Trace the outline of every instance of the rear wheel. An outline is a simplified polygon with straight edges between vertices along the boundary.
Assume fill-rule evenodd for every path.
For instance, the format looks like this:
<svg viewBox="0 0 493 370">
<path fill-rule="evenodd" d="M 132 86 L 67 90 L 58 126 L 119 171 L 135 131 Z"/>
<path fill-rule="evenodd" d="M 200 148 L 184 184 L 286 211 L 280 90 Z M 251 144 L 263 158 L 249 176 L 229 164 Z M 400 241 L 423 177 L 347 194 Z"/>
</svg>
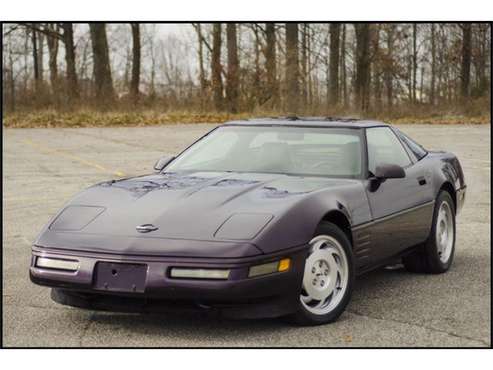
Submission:
<svg viewBox="0 0 493 370">
<path fill-rule="evenodd" d="M 342 230 L 334 224 L 327 222 L 323 222 L 318 227 L 314 237 L 310 242 L 310 250 L 306 260 L 300 298 L 300 306 L 298 311 L 289 317 L 293 323 L 303 325 L 316 325 L 328 323 L 336 320 L 346 308 L 351 296 L 354 278 L 351 244 Z"/>
<path fill-rule="evenodd" d="M 453 201 L 449 193 L 442 190 L 437 198 L 434 211 L 432 228 L 428 240 L 418 249 L 410 255 L 403 258 L 403 263 L 407 270 L 413 272 L 442 273 L 447 271 L 450 267 L 453 260 L 455 248 L 456 227 L 455 220 L 455 209 Z"/>
</svg>

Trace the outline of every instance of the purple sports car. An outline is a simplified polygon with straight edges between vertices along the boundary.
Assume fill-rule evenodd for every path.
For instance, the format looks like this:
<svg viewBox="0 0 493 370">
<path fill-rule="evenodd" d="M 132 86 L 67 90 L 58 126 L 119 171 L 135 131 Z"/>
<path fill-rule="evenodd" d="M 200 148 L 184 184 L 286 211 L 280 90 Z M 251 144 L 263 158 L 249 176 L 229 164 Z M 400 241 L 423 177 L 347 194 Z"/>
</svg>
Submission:
<svg viewBox="0 0 493 370">
<path fill-rule="evenodd" d="M 229 317 L 245 318 L 285 316 L 298 324 L 311 325 L 335 321 L 349 303 L 356 276 L 401 258 L 406 268 L 413 272 L 442 273 L 449 269 L 453 259 L 456 235 L 455 218 L 464 203 L 466 186 L 459 160 L 452 153 L 428 151 L 397 129 L 381 122 L 348 119 L 287 117 L 280 119 L 261 119 L 229 122 L 211 131 L 176 157 L 163 158 L 156 163 L 154 174 L 99 183 L 76 195 L 43 229 L 33 246 L 30 276 L 33 283 L 52 287 L 52 299 L 62 304 L 89 309 L 134 312 L 196 309 L 215 310 Z"/>
</svg>

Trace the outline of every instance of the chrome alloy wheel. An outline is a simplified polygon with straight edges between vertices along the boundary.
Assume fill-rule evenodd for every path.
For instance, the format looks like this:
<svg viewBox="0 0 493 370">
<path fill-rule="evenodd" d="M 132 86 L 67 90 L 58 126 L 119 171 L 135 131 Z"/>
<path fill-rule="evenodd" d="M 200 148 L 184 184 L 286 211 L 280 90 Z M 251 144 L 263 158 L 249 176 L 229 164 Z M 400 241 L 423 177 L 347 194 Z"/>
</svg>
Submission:
<svg viewBox="0 0 493 370">
<path fill-rule="evenodd" d="M 347 257 L 343 247 L 335 238 L 327 235 L 321 235 L 314 238 L 310 241 L 310 253 L 306 261 L 303 279 L 303 286 L 300 298 L 301 302 L 305 309 L 314 314 L 319 315 L 323 315 L 328 313 L 338 306 L 342 299 L 347 289 L 349 278 L 349 267 Z"/>
<path fill-rule="evenodd" d="M 454 241 L 454 231 L 453 216 L 452 211 L 448 203 L 444 201 L 441 204 L 437 215 L 436 230 L 436 242 L 438 254 L 441 262 L 445 264 L 447 263 L 451 255 Z"/>
</svg>

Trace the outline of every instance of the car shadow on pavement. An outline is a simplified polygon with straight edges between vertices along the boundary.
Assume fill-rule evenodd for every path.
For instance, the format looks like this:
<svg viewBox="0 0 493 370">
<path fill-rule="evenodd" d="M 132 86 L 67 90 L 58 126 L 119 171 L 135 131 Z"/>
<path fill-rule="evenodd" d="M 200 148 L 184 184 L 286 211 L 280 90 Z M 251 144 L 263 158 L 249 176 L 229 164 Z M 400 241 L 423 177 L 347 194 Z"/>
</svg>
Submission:
<svg viewBox="0 0 493 370">
<path fill-rule="evenodd" d="M 211 328 L 229 327 L 233 326 L 240 330 L 244 327 L 249 330 L 254 326 L 261 330 L 262 328 L 271 329 L 277 327 L 290 326 L 283 319 L 238 319 L 238 320 L 222 317 L 218 314 L 199 310 L 195 312 L 186 312 L 146 313 L 139 314 L 127 313 L 116 313 L 94 312 L 90 315 L 90 320 L 101 325 L 135 327 L 137 323 L 143 326 L 163 327 L 169 329 L 185 327 L 193 327 L 196 331 L 203 330 L 207 330 Z"/>
<path fill-rule="evenodd" d="M 294 328 L 281 320 L 266 319 L 254 320 L 236 320 L 226 319 L 202 312 L 181 314 L 176 312 L 161 314 L 108 314 L 97 312 L 90 315 L 89 319 L 91 327 L 97 326 L 96 331 L 108 335 L 108 337 L 98 336 L 97 345 L 111 345 L 115 343 L 114 338 L 118 337 L 118 345 L 135 346 L 190 347 L 217 346 L 241 346 L 251 342 L 252 338 L 263 338 L 273 336 L 278 337 Z M 127 337 L 126 341 L 122 343 L 122 337 Z M 274 339 L 274 343 L 279 341 Z"/>
<path fill-rule="evenodd" d="M 160 314 L 136 314 L 93 312 L 88 316 L 88 320 L 102 329 L 121 330 L 127 329 L 132 332 L 158 336 L 164 334 L 168 335 L 172 334 L 176 339 L 184 339 L 192 334 L 194 339 L 199 342 L 208 338 L 213 330 L 215 339 L 219 337 L 226 342 L 236 340 L 243 334 L 250 336 L 258 334 L 275 332 L 279 334 L 285 331 L 290 331 L 297 328 L 281 318 L 275 319 L 234 320 L 221 317 L 217 314 L 199 310 L 195 312 L 172 312 Z M 365 299 L 370 288 L 373 292 L 370 294 L 381 295 L 383 289 L 393 285 L 392 289 L 399 289 L 409 280 L 415 279 L 418 275 L 407 273 L 402 267 L 393 270 L 381 269 L 365 274 L 363 279 L 358 279 L 352 299 L 356 302 L 352 306 L 357 310 L 358 303 Z M 338 322 L 350 320 L 349 316 L 343 315 Z"/>
</svg>

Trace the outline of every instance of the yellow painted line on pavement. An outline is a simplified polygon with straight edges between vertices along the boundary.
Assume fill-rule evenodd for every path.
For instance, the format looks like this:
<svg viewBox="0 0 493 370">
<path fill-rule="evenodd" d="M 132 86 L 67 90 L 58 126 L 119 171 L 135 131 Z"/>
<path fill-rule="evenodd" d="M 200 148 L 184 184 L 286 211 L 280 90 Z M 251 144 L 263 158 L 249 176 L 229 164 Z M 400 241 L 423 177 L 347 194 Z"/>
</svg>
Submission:
<svg viewBox="0 0 493 370">
<path fill-rule="evenodd" d="M 22 236 L 21 239 L 27 246 L 32 246 L 32 242 L 29 241 L 26 237 Z"/>
<path fill-rule="evenodd" d="M 92 162 L 60 149 L 53 149 L 40 144 L 36 143 L 29 139 L 24 139 L 23 142 L 29 145 L 44 154 L 54 154 L 63 157 L 71 159 L 90 167 L 96 168 L 104 172 L 113 174 L 120 177 L 126 176 L 123 172 L 118 170 L 116 171 L 112 171 L 97 163 Z"/>
</svg>

